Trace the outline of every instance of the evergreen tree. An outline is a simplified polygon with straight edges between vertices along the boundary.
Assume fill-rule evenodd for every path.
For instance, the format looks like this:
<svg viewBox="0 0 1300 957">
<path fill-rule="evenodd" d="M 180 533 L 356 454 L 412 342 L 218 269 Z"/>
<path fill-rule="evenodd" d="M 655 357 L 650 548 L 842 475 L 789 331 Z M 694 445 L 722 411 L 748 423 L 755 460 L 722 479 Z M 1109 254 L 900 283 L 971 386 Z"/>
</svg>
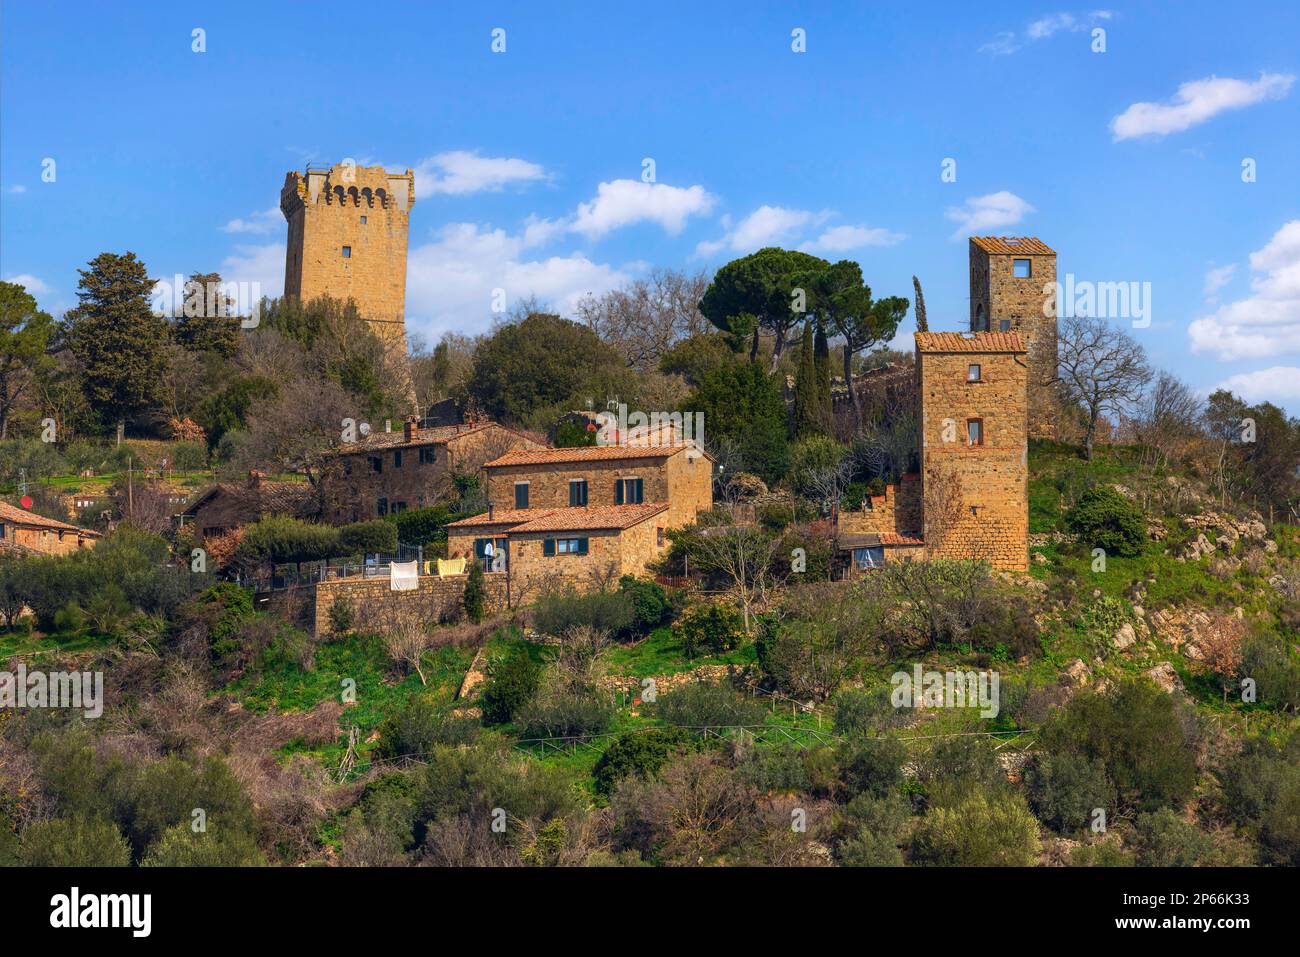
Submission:
<svg viewBox="0 0 1300 957">
<path fill-rule="evenodd" d="M 484 620 L 486 593 L 483 568 L 480 562 L 475 560 L 471 562 L 463 595 L 462 603 L 467 615 L 473 623 L 477 624 Z"/>
<path fill-rule="evenodd" d="M 818 387 L 814 340 L 811 319 L 805 325 L 796 377 L 793 413 L 793 425 L 795 437 L 800 438 L 820 434 L 822 430 L 818 410 Z"/>
<path fill-rule="evenodd" d="M 40 374 L 51 362 L 46 353 L 53 327 L 53 320 L 49 314 L 40 310 L 35 300 L 22 285 L 0 281 L 0 439 L 7 438 L 10 417 L 15 405 L 35 375 Z"/>
<path fill-rule="evenodd" d="M 82 366 L 82 387 L 90 406 L 99 414 L 115 422 L 117 442 L 122 442 L 126 418 L 149 407 L 158 395 L 166 364 L 162 346 L 166 337 L 165 323 L 151 313 L 150 298 L 152 287 L 145 265 L 130 251 L 124 255 L 103 253 L 90 262 L 88 270 L 80 270 L 79 305 L 65 317 L 69 346 Z"/>
<path fill-rule="evenodd" d="M 779 480 L 787 471 L 789 454 L 786 405 L 775 377 L 768 375 L 760 361 L 737 361 L 721 365 L 707 373 L 701 383 L 690 395 L 684 405 L 684 411 L 703 412 L 706 435 L 713 441 L 728 441 L 738 450 L 744 469 L 757 474 L 769 483 Z"/>
</svg>

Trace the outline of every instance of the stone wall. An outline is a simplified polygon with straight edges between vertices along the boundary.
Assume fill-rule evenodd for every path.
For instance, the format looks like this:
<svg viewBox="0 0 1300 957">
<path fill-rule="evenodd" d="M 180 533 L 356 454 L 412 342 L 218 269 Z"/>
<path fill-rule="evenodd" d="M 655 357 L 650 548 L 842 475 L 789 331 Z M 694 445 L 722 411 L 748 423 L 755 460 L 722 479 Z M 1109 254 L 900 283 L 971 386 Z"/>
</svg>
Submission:
<svg viewBox="0 0 1300 957">
<path fill-rule="evenodd" d="M 1027 372 L 1023 354 L 1012 352 L 961 352 L 919 352 L 918 361 L 921 371 L 921 431 L 926 557 L 980 558 L 1003 570 L 1025 570 L 1028 562 L 1027 451 Z M 984 445 L 967 446 L 967 424 L 969 419 L 983 420 Z M 968 382 L 966 372 L 972 362 L 981 365 L 980 381 Z"/>
<path fill-rule="evenodd" d="M 1056 434 L 1056 408 L 1054 383 L 1057 376 L 1057 319 L 1054 287 L 1057 275 L 1055 254 L 1024 253 L 992 254 L 982 249 L 974 238 L 969 243 L 970 265 L 970 329 L 975 332 L 980 309 L 989 318 L 988 331 L 1000 331 L 999 320 L 1010 320 L 1010 330 L 1025 335 L 1028 344 L 1030 433 L 1033 438 L 1053 438 Z M 1030 259 L 1030 277 L 1015 278 L 1012 265 L 1015 259 Z"/>
<path fill-rule="evenodd" d="M 313 634 L 322 638 L 330 632 L 329 610 L 337 598 L 342 597 L 351 604 L 359 622 L 369 627 L 381 628 L 392 622 L 391 614 L 402 607 L 416 607 L 424 621 L 432 623 L 445 621 L 458 615 L 468 575 L 442 577 L 434 576 L 419 576 L 417 589 L 409 591 L 392 591 L 388 577 L 344 579 L 316 584 L 314 596 Z M 485 607 L 489 614 L 507 609 L 507 587 L 504 575 L 488 574 L 483 577 L 487 593 Z"/>
<path fill-rule="evenodd" d="M 678 527 L 693 522 L 699 510 L 712 507 L 712 481 L 711 462 L 707 457 L 684 451 L 666 458 L 658 457 L 497 466 L 489 468 L 487 495 L 495 510 L 515 509 L 515 484 L 521 482 L 529 483 L 529 508 L 557 508 L 570 506 L 570 481 L 584 479 L 588 482 L 588 506 L 616 505 L 616 481 L 626 478 L 641 478 L 643 482 L 643 502 L 669 502 L 667 527 Z"/>
<path fill-rule="evenodd" d="M 288 223 L 284 294 L 307 301 L 327 294 L 339 300 L 355 300 L 359 314 L 384 341 L 404 344 L 404 311 L 409 212 L 415 200 L 413 173 L 389 174 L 382 166 L 368 167 L 340 164 L 327 171 L 289 172 L 281 193 L 281 209 Z M 349 247 L 350 256 L 343 258 L 343 246 Z"/>
<path fill-rule="evenodd" d="M 909 474 L 903 476 L 899 485 L 887 484 L 883 495 L 872 495 L 865 501 L 862 509 L 842 511 L 839 516 L 839 531 L 847 533 L 858 533 L 920 535 L 923 527 L 921 484 L 919 475 Z"/>
</svg>

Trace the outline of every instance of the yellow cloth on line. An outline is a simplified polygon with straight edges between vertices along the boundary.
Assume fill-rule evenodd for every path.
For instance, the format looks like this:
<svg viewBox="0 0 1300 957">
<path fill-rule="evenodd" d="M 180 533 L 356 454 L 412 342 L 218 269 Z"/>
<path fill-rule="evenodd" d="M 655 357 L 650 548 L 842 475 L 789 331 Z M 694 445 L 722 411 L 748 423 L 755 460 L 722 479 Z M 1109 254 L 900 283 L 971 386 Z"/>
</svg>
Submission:
<svg viewBox="0 0 1300 957">
<path fill-rule="evenodd" d="M 467 562 L 466 558 L 460 558 L 456 559 L 439 559 L 437 562 L 439 576 L 444 577 L 464 574 Z"/>
</svg>

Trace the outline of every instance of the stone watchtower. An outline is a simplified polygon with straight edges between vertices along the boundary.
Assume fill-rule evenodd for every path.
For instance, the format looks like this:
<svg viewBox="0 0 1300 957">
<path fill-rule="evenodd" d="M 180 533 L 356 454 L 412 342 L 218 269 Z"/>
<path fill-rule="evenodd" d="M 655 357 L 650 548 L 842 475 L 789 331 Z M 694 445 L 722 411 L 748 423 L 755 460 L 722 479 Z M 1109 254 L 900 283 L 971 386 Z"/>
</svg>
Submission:
<svg viewBox="0 0 1300 957">
<path fill-rule="evenodd" d="M 353 299 L 359 313 L 384 343 L 405 358 L 404 314 L 409 212 L 415 201 L 413 172 L 389 173 L 382 167 L 361 167 L 347 162 L 327 168 L 309 165 L 304 173 L 289 172 L 282 187 L 280 205 L 288 224 L 284 295 L 306 301 L 325 295 L 341 300 Z"/>
<path fill-rule="evenodd" d="M 928 558 L 983 559 L 999 570 L 1025 570 L 1028 564 L 1027 369 L 1025 340 L 1019 332 L 919 333 L 915 335 L 919 408 L 918 439 L 920 453 L 925 551 Z"/>
<path fill-rule="evenodd" d="M 1023 335 L 1028 345 L 1030 436 L 1036 438 L 1053 438 L 1056 434 L 1055 384 L 1057 375 L 1056 252 L 1038 239 L 1031 237 L 972 237 L 969 242 L 970 282 L 970 331 L 975 332 L 1014 332 Z"/>
</svg>

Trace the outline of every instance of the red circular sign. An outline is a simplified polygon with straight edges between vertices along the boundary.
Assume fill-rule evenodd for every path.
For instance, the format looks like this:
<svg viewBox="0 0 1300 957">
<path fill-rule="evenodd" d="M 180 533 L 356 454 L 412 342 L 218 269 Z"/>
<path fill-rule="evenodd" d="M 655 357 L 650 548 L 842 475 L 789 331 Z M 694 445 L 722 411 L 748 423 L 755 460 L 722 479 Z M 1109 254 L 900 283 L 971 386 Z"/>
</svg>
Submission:
<svg viewBox="0 0 1300 957">
<path fill-rule="evenodd" d="M 25 495 L 20 498 L 20 505 L 25 509 L 30 510 L 33 503 L 32 497 Z"/>
</svg>

